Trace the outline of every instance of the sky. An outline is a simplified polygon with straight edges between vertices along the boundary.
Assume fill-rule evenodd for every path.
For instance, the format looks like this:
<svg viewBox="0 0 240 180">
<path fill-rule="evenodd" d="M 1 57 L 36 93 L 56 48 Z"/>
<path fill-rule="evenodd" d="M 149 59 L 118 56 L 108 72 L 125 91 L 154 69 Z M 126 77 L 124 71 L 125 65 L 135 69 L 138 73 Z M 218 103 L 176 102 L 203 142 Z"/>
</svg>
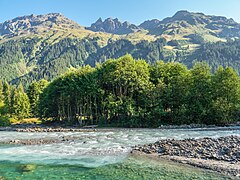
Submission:
<svg viewBox="0 0 240 180">
<path fill-rule="evenodd" d="M 234 19 L 235 21 L 240 22 L 240 0 L 0 0 L 0 23 L 19 16 L 34 14 L 61 13 L 70 19 L 75 21 L 83 26 L 89 26 L 100 17 L 104 19 L 109 17 L 116 18 L 116 17 L 122 21 L 128 21 L 138 25 L 146 20 L 157 19 L 162 20 L 163 18 L 173 16 L 178 10 L 187 10 L 191 12 L 202 12 L 209 15 L 219 15 Z"/>
</svg>

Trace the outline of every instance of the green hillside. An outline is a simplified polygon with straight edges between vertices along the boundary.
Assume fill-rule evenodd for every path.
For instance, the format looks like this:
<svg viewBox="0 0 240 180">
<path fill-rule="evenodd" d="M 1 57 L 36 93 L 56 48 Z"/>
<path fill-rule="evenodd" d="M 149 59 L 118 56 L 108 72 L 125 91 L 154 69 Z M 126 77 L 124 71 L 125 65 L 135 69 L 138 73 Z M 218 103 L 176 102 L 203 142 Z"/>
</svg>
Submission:
<svg viewBox="0 0 240 180">
<path fill-rule="evenodd" d="M 113 19 L 109 18 L 104 21 L 99 20 L 90 27 L 83 27 L 65 17 L 62 14 L 54 13 L 43 15 L 34 15 L 18 17 L 0 24 L 0 78 L 5 79 L 13 84 L 21 82 L 26 86 L 33 81 L 42 79 L 51 80 L 57 77 L 71 68 L 75 68 L 83 66 L 87 64 L 94 66 L 98 63 L 102 63 L 109 58 L 118 58 L 126 54 L 131 54 L 134 58 L 141 59 L 145 59 L 148 63 L 153 63 L 158 60 L 163 60 L 166 62 L 181 62 L 191 68 L 196 61 L 206 61 L 214 70 L 220 65 L 225 66 L 231 66 L 239 72 L 240 65 L 238 60 L 240 50 L 239 45 L 240 29 L 240 25 L 231 19 L 218 16 L 210 16 L 199 13 L 192 13 L 185 11 L 179 11 L 172 17 L 166 18 L 162 20 L 152 20 L 146 21 L 138 26 L 126 22 L 122 23 L 117 19 Z"/>
</svg>

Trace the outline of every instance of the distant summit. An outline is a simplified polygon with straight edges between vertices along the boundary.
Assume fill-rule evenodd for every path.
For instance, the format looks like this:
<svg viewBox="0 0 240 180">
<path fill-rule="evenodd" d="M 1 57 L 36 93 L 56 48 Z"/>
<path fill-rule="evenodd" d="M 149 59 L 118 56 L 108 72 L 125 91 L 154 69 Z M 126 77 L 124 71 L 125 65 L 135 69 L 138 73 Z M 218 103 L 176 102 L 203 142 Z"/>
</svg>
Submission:
<svg viewBox="0 0 240 180">
<path fill-rule="evenodd" d="M 80 28 L 80 25 L 79 25 L 71 20 L 70 20 L 61 14 L 59 13 L 48 13 L 50 14 L 40 15 L 32 15 L 22 16 L 3 22 L 5 23 L 0 23 L 0 35 L 6 35 L 11 36 L 24 34 L 33 33 L 37 33 L 40 31 L 46 30 L 55 27 L 53 26 L 57 26 L 65 28 Z"/>
<path fill-rule="evenodd" d="M 189 35 L 194 34 L 208 35 L 213 36 L 219 38 L 223 38 L 240 37 L 240 25 L 232 19 L 227 18 L 222 16 L 216 16 L 206 15 L 202 13 L 194 13 L 184 10 L 176 12 L 172 17 L 168 17 L 162 20 L 155 19 L 151 20 L 147 20 L 138 26 L 130 23 L 126 21 L 122 22 L 117 18 L 108 18 L 103 21 L 100 17 L 95 23 L 94 23 L 89 27 L 84 28 L 93 32 L 102 32 L 114 34 L 119 35 L 125 35 L 137 32 L 143 30 L 147 30 L 149 35 L 159 36 L 162 35 L 171 35 L 169 36 L 178 35 L 185 36 L 189 37 Z M 55 28 L 59 30 L 69 29 L 85 29 L 75 22 L 67 18 L 63 15 L 59 13 L 50 13 L 43 15 L 31 15 L 18 17 L 11 20 L 6 21 L 0 24 L 0 36 L 8 37 L 12 37 L 20 35 L 33 34 L 37 34 L 46 32 Z"/>
<path fill-rule="evenodd" d="M 212 36 L 224 38 L 227 37 L 240 37 L 240 24 L 239 24 L 232 19 L 229 19 L 225 17 L 221 16 L 216 16 L 206 15 L 202 13 L 195 13 L 182 10 L 183 11 L 178 11 L 176 14 L 171 17 L 166 18 L 161 21 L 156 19 L 150 20 L 148 20 L 142 23 L 139 27 L 143 28 L 149 31 L 149 33 L 154 35 L 166 34 L 168 35 L 185 34 L 186 36 L 192 34 L 201 34 L 203 35 L 208 34 Z"/>
<path fill-rule="evenodd" d="M 137 26 L 126 21 L 122 23 L 117 18 L 113 19 L 111 18 L 107 18 L 104 22 L 100 17 L 96 22 L 91 25 L 92 26 L 86 29 L 88 29 L 97 32 L 97 31 L 109 33 L 122 35 L 123 34 L 127 34 L 135 32 L 141 28 Z"/>
</svg>

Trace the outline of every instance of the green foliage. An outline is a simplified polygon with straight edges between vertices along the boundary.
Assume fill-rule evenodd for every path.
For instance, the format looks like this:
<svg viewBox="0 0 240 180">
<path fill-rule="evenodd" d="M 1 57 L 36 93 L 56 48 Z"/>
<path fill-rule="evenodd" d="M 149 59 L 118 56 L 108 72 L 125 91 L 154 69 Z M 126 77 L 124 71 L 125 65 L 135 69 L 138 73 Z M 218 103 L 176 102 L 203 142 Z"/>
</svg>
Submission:
<svg viewBox="0 0 240 180">
<path fill-rule="evenodd" d="M 43 89 L 48 85 L 48 82 L 45 80 L 41 80 L 37 82 L 33 82 L 28 88 L 27 93 L 29 100 L 31 108 L 31 115 L 35 117 L 37 116 L 38 111 L 37 107 L 38 107 L 39 98 L 42 93 Z"/>
<path fill-rule="evenodd" d="M 143 58 L 150 62 L 154 62 L 159 59 L 163 59 L 163 46 L 166 45 L 166 40 L 161 38 L 153 42 L 141 41 L 139 43 L 135 44 L 127 40 L 110 41 L 106 46 L 102 47 L 99 46 L 96 38 L 92 39 L 88 38 L 84 39 L 79 39 L 65 38 L 54 44 L 49 44 L 42 39 L 38 38 L 34 38 L 31 40 L 23 38 L 16 40 L 10 40 L 0 45 L 0 61 L 2 66 L 0 68 L 0 78 L 9 81 L 13 84 L 17 85 L 21 82 L 27 88 L 32 82 L 44 79 L 50 81 L 66 72 L 71 67 L 77 68 L 88 64 L 93 66 L 99 62 L 104 62 L 110 58 L 119 58 L 127 53 L 131 54 L 135 58 Z M 12 56 L 12 54 L 16 54 L 16 56 Z"/>
<path fill-rule="evenodd" d="M 163 116 L 163 121 L 169 123 L 181 124 L 184 120 L 184 115 L 186 108 L 186 98 L 189 93 L 189 72 L 185 66 L 179 63 L 166 63 L 159 61 L 161 62 L 157 62 L 153 67 L 152 65 L 151 74 L 151 79 L 154 84 L 157 91 L 159 91 L 155 94 L 160 97 L 155 97 L 155 99 L 159 99 L 161 100 L 161 104 L 159 104 L 164 110 L 166 112 L 164 118 Z"/>
<path fill-rule="evenodd" d="M 0 103 L 3 103 L 4 101 L 3 87 L 3 84 L 1 80 L 0 81 Z"/>
<path fill-rule="evenodd" d="M 150 66 L 143 60 L 135 60 L 130 54 L 117 59 L 111 59 L 96 68 L 92 68 L 88 66 L 78 69 L 74 69 L 54 81 L 47 86 L 40 97 L 39 112 L 42 118 L 47 120 L 52 119 L 59 121 L 83 124 L 96 124 L 129 127 L 157 127 L 162 124 L 184 124 L 193 123 L 216 124 L 226 124 L 238 120 L 239 116 L 239 107 L 240 101 L 239 94 L 239 76 L 230 68 L 220 68 L 215 74 L 211 74 L 210 67 L 205 63 L 197 63 L 193 68 L 189 70 L 183 65 L 179 63 L 165 63 L 161 60 L 155 64 Z"/>
<path fill-rule="evenodd" d="M 0 116 L 0 127 L 3 126 L 9 126 L 11 124 L 10 121 L 9 117 L 7 116 Z"/>
<path fill-rule="evenodd" d="M 13 115 L 14 115 L 19 118 L 17 119 L 22 119 L 29 116 L 30 110 L 30 106 L 29 99 L 27 95 L 24 91 L 22 84 L 20 84 L 17 89 L 16 88 L 13 92 L 12 107 L 12 111 Z"/>
<path fill-rule="evenodd" d="M 190 74 L 191 72 L 190 79 L 190 86 L 189 88 L 190 92 L 187 98 L 188 98 L 188 102 L 187 106 L 188 112 L 188 117 L 190 122 L 202 123 L 208 123 L 211 118 L 211 113 L 210 109 L 212 101 L 211 76 L 212 77 L 211 71 L 209 66 L 205 63 L 196 63 L 192 70 L 191 68 Z"/>
<path fill-rule="evenodd" d="M 4 104 L 4 112 L 7 113 L 7 112 L 10 113 L 11 111 L 11 107 L 12 103 L 11 98 L 12 92 L 11 87 L 6 80 L 3 82 L 3 88 Z"/>
<path fill-rule="evenodd" d="M 220 67 L 216 72 L 213 77 L 212 84 L 213 94 L 212 92 L 213 100 L 213 107 L 211 108 L 211 112 L 213 116 L 213 121 L 224 124 L 232 122 L 236 117 L 236 111 L 237 113 L 239 109 L 240 97 L 240 87 L 239 78 L 236 72 L 234 72 L 232 68 L 228 68 L 224 69 L 225 68 Z"/>
<path fill-rule="evenodd" d="M 197 59 L 198 61 L 202 61 L 207 62 L 212 69 L 213 73 L 217 70 L 219 66 L 227 67 L 231 67 L 234 68 L 239 74 L 240 64 L 239 66 L 240 48 L 240 40 L 236 40 L 234 41 L 229 41 L 225 43 L 223 42 L 212 43 L 208 43 L 201 45 L 200 49 L 195 52 L 194 51 L 193 57 L 190 57 L 190 59 Z"/>
<path fill-rule="evenodd" d="M 25 64 L 34 59 L 31 58 L 34 56 L 34 47 L 39 40 L 35 38 L 30 39 L 24 38 L 23 38 L 19 40 L 11 40 L 4 43 L 0 44 L 0 72 L 1 76 L 0 77 L 9 81 L 14 79 L 17 78 L 23 74 L 27 73 L 27 68 Z"/>
<path fill-rule="evenodd" d="M 180 62 L 191 68 L 196 61 L 203 61 L 208 63 L 213 72 L 221 65 L 224 67 L 232 67 L 238 72 L 240 67 L 238 63 L 239 55 L 239 40 L 225 42 L 209 43 L 205 43 L 202 36 L 198 34 L 186 36 L 194 42 L 178 40 L 172 40 L 167 42 L 163 37 L 151 42 L 144 40 L 134 43 L 126 39 L 113 40 L 109 40 L 105 47 L 99 46 L 97 38 L 87 38 L 83 39 L 65 38 L 53 44 L 49 44 L 45 39 L 37 38 L 28 39 L 26 38 L 21 38 L 14 40 L 10 40 L 0 44 L 0 78 L 5 79 L 13 84 L 17 85 L 21 82 L 26 89 L 32 82 L 44 79 L 50 81 L 58 77 L 64 73 L 70 68 L 78 68 L 87 64 L 94 66 L 98 63 L 102 63 L 111 58 L 118 58 L 126 54 L 130 54 L 136 59 L 145 59 L 149 64 L 153 64 L 157 61 L 161 59 L 167 62 Z M 199 44 L 199 48 L 191 47 L 192 43 L 196 43 Z M 171 48 L 170 48 L 166 45 L 171 45 Z"/>
<path fill-rule="evenodd" d="M 95 70 L 88 66 L 85 67 L 78 70 L 73 70 L 69 72 L 57 79 L 50 83 L 44 91 L 40 99 L 39 108 L 39 112 L 42 118 L 46 119 L 50 117 L 54 119 L 56 118 L 59 120 L 67 120 L 69 121 L 74 120 L 81 121 L 87 118 L 90 119 L 98 113 L 96 103 L 98 95 L 98 90 L 95 79 L 96 77 Z"/>
<path fill-rule="evenodd" d="M 77 69 L 72 68 L 66 73 L 53 81 L 49 84 L 44 80 L 30 84 L 26 94 L 21 83 L 19 84 L 18 88 L 9 85 L 7 81 L 0 83 L 0 117 L 13 117 L 19 119 L 38 116 L 45 120 L 55 120 L 70 124 L 75 123 L 82 125 L 87 124 L 101 124 L 124 127 L 157 127 L 162 124 L 186 124 L 193 123 L 216 124 L 225 124 L 233 122 L 239 119 L 240 97 L 240 86 L 239 77 L 235 71 L 231 68 L 226 68 L 220 67 L 213 75 L 210 66 L 206 63 L 196 63 L 192 69 L 188 69 L 185 65 L 175 62 L 168 62 L 158 61 L 150 66 L 145 60 L 140 59 L 136 60 L 130 55 L 126 55 L 117 59 L 112 59 L 108 60 L 94 68 L 86 66 Z"/>
<path fill-rule="evenodd" d="M 118 121 L 118 123 L 123 119 L 131 118 L 138 115 L 140 111 L 142 104 L 140 105 L 141 97 L 148 88 L 151 88 L 151 84 L 149 80 L 150 74 L 148 65 L 145 61 L 141 60 L 136 61 L 130 55 L 126 55 L 116 60 L 110 60 L 103 64 L 101 68 L 98 70 L 99 74 L 99 78 L 101 79 L 100 84 L 101 89 L 104 93 L 103 98 L 103 102 L 105 99 L 104 106 L 108 109 L 106 113 L 106 119 L 113 119 Z"/>
</svg>

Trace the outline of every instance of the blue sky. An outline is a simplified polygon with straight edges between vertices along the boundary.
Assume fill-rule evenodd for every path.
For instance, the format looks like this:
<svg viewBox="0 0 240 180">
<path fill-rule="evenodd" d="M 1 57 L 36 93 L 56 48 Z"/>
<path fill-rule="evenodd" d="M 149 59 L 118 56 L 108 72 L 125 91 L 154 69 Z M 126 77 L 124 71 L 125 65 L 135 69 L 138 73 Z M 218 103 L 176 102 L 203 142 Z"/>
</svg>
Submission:
<svg viewBox="0 0 240 180">
<path fill-rule="evenodd" d="M 240 22 L 240 0 L 171 0 L 0 0 L 0 22 L 19 16 L 33 14 L 43 14 L 53 12 L 58 12 L 75 21 L 84 26 L 90 26 L 91 23 L 96 21 L 100 16 L 104 19 L 108 17 L 116 18 L 116 17 L 123 21 L 127 20 L 132 23 L 139 24 L 143 21 L 156 18 L 160 20 L 164 18 L 172 15 L 179 10 L 186 10 L 194 12 L 202 12 L 211 15 L 220 15 L 233 18 L 235 21 Z"/>
</svg>

